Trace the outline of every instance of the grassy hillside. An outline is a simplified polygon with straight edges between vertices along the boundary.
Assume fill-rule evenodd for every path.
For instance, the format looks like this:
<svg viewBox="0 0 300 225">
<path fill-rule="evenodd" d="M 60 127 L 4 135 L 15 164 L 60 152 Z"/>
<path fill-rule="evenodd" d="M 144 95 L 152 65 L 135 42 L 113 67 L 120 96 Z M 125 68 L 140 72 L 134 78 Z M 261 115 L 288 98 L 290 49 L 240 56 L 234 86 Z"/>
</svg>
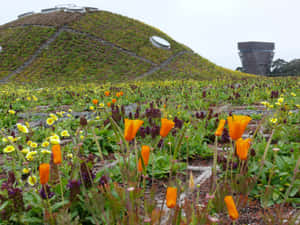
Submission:
<svg viewBox="0 0 300 225">
<path fill-rule="evenodd" d="M 45 14 L 37 14 L 13 21 L 0 27 L 0 44 L 4 50 L 0 55 L 0 79 L 6 76 L 18 68 L 36 52 L 41 45 L 45 42 L 61 28 L 65 29 L 51 44 L 41 51 L 29 66 L 24 69 L 21 73 L 12 78 L 16 81 L 57 81 L 84 80 L 89 81 L 98 80 L 121 81 L 134 79 L 154 68 L 160 68 L 144 78 L 148 80 L 155 79 L 180 79 L 184 78 L 205 79 L 211 79 L 225 76 L 238 78 L 246 76 L 244 74 L 225 69 L 216 65 L 194 53 L 187 47 L 177 42 L 161 31 L 136 20 L 116 14 L 104 11 L 83 14 L 60 12 Z M 168 50 L 155 47 L 150 43 L 149 38 L 155 34 L 169 41 L 172 49 Z M 175 55 L 187 50 L 186 54 Z M 167 63 L 160 65 L 167 60 Z"/>
<path fill-rule="evenodd" d="M 132 79 L 138 75 L 147 71 L 151 65 L 137 59 L 117 50 L 117 49 L 104 45 L 83 35 L 66 32 L 63 32 L 49 47 L 48 49 L 44 50 L 34 63 L 23 72 L 21 76 L 17 76 L 15 79 L 19 81 L 40 80 L 58 81 L 63 76 L 65 81 L 78 80 L 94 81 L 97 80 L 113 80 L 118 81 Z"/>
<path fill-rule="evenodd" d="M 29 27 L 28 27 L 17 27 L 15 28 L 11 28 L 0 30 L 0 45 L 2 46 L 3 50 L 0 55 L 0 78 L 6 75 L 20 66 L 37 50 L 39 46 L 43 43 L 55 32 L 54 28 Z"/>
</svg>

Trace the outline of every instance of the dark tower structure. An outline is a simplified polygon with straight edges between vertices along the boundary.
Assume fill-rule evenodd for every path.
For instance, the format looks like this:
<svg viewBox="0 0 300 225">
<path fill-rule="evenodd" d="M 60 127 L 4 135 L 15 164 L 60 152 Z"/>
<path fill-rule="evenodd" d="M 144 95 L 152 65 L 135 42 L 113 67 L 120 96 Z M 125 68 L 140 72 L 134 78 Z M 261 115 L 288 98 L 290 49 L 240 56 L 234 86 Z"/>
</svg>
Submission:
<svg viewBox="0 0 300 225">
<path fill-rule="evenodd" d="M 273 59 L 274 53 L 275 44 L 270 42 L 239 42 L 238 44 L 239 54 L 242 64 L 244 71 L 245 72 L 253 74 L 266 75 L 270 72 L 271 64 Z"/>
</svg>

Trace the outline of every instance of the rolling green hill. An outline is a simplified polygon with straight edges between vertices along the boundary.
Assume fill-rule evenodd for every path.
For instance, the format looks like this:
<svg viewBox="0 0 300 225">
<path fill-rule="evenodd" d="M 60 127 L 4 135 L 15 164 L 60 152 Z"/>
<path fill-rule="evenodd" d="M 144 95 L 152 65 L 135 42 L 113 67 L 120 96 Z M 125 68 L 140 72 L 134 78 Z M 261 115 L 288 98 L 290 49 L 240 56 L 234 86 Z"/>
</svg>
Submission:
<svg viewBox="0 0 300 225">
<path fill-rule="evenodd" d="M 0 54 L 0 79 L 25 82 L 54 81 L 76 81 L 80 80 L 89 81 L 101 80 L 116 81 L 122 81 L 138 79 L 180 79 L 184 78 L 207 79 L 230 77 L 241 78 L 249 75 L 219 67 L 202 57 L 196 54 L 189 48 L 177 42 L 161 31 L 136 20 L 116 14 L 104 11 L 81 13 L 56 12 L 45 14 L 34 14 L 0 26 L 0 45 L 4 49 Z M 166 39 L 171 45 L 171 49 L 161 49 L 152 45 L 148 38 L 155 35 Z"/>
</svg>

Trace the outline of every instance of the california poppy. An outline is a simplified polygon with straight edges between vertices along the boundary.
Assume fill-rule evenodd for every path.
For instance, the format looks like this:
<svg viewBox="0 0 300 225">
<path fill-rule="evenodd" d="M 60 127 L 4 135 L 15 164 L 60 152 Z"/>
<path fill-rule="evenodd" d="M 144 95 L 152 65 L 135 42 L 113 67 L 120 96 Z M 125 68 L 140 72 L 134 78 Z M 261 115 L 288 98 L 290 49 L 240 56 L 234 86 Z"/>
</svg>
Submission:
<svg viewBox="0 0 300 225">
<path fill-rule="evenodd" d="M 150 153 L 150 147 L 148 146 L 142 146 L 141 154 L 144 164 L 145 168 L 148 164 Z M 143 171 L 143 168 L 141 159 L 140 157 L 138 164 L 138 171 L 141 172 Z"/>
<path fill-rule="evenodd" d="M 113 100 L 112 98 L 112 103 L 116 103 L 117 100 L 114 98 Z"/>
<path fill-rule="evenodd" d="M 239 214 L 238 213 L 233 199 L 232 196 L 226 196 L 224 199 L 225 202 L 227 207 L 228 213 L 231 219 L 234 220 L 238 219 L 239 218 Z"/>
<path fill-rule="evenodd" d="M 167 118 L 162 118 L 161 121 L 161 123 L 160 136 L 164 138 L 165 137 L 167 136 L 170 131 L 175 125 L 175 123 L 171 120 L 165 119 Z"/>
<path fill-rule="evenodd" d="M 120 97 L 120 92 L 117 92 L 116 95 L 116 97 Z"/>
<path fill-rule="evenodd" d="M 109 96 L 110 94 L 110 92 L 108 91 L 106 91 L 104 92 L 105 96 Z"/>
<path fill-rule="evenodd" d="M 124 136 L 127 141 L 130 141 L 134 139 L 135 137 L 137 132 L 143 123 L 143 121 L 141 120 L 135 120 L 125 119 L 125 123 Z"/>
<path fill-rule="evenodd" d="M 174 208 L 176 206 L 177 196 L 177 188 L 175 187 L 169 187 L 167 188 L 166 199 L 166 204 L 168 208 Z"/>
<path fill-rule="evenodd" d="M 123 91 L 118 92 L 120 93 L 120 96 L 123 96 L 124 92 L 123 94 Z"/>
<path fill-rule="evenodd" d="M 238 156 L 240 159 L 241 160 L 245 160 L 247 159 L 248 151 L 250 147 L 250 144 L 251 140 L 252 139 L 248 138 L 244 140 L 241 138 L 239 138 L 236 142 L 236 152 Z"/>
<path fill-rule="evenodd" d="M 251 117 L 242 115 L 234 115 L 227 118 L 229 129 L 229 134 L 232 140 L 236 140 L 242 137 L 243 134 L 248 124 L 251 120 Z"/>
<path fill-rule="evenodd" d="M 50 165 L 47 163 L 42 163 L 44 164 L 40 164 L 39 169 L 40 179 L 40 183 L 43 185 L 47 183 L 49 179 Z"/>
<path fill-rule="evenodd" d="M 111 105 L 110 101 L 109 103 L 108 101 L 107 106 L 110 107 Z"/>
<path fill-rule="evenodd" d="M 96 105 L 98 104 L 98 100 L 97 99 L 93 99 L 92 102 L 95 106 Z"/>
<path fill-rule="evenodd" d="M 53 161 L 54 164 L 60 164 L 62 161 L 61 147 L 58 143 L 57 145 L 53 145 L 52 147 Z"/>
<path fill-rule="evenodd" d="M 215 136 L 221 136 L 223 132 L 224 126 L 226 122 L 226 120 L 222 119 L 221 119 L 219 123 L 216 131 L 215 132 Z"/>
</svg>

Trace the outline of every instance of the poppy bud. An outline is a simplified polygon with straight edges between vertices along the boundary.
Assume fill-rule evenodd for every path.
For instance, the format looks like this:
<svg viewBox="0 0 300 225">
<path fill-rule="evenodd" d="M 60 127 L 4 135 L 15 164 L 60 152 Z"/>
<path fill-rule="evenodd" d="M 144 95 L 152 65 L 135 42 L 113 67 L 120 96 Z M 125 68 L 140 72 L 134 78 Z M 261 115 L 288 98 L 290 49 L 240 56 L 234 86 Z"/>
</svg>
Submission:
<svg viewBox="0 0 300 225">
<path fill-rule="evenodd" d="M 239 218 L 239 214 L 238 213 L 233 199 L 232 196 L 226 196 L 224 199 L 225 202 L 228 210 L 228 213 L 231 219 L 234 220 L 238 219 Z"/>
<path fill-rule="evenodd" d="M 146 167 L 148 164 L 150 153 L 150 147 L 148 146 L 142 146 L 141 154 L 144 165 Z M 141 172 L 143 171 L 143 168 L 141 159 L 140 157 L 138 164 L 138 171 Z"/>
<path fill-rule="evenodd" d="M 43 185 L 47 183 L 49 179 L 50 165 L 47 163 L 42 163 L 44 164 L 40 164 L 39 169 L 40 179 L 40 183 Z"/>
<path fill-rule="evenodd" d="M 166 199 L 166 204 L 168 208 L 174 208 L 176 206 L 177 196 L 177 188 L 175 187 L 169 187 L 167 188 Z"/>
<path fill-rule="evenodd" d="M 222 119 L 221 119 L 218 126 L 216 131 L 215 132 L 215 136 L 221 136 L 223 132 L 224 126 L 226 122 L 226 120 Z"/>
<path fill-rule="evenodd" d="M 60 164 L 62 161 L 61 147 L 58 143 L 57 145 L 53 145 L 52 147 L 53 161 L 54 164 Z"/>
</svg>

